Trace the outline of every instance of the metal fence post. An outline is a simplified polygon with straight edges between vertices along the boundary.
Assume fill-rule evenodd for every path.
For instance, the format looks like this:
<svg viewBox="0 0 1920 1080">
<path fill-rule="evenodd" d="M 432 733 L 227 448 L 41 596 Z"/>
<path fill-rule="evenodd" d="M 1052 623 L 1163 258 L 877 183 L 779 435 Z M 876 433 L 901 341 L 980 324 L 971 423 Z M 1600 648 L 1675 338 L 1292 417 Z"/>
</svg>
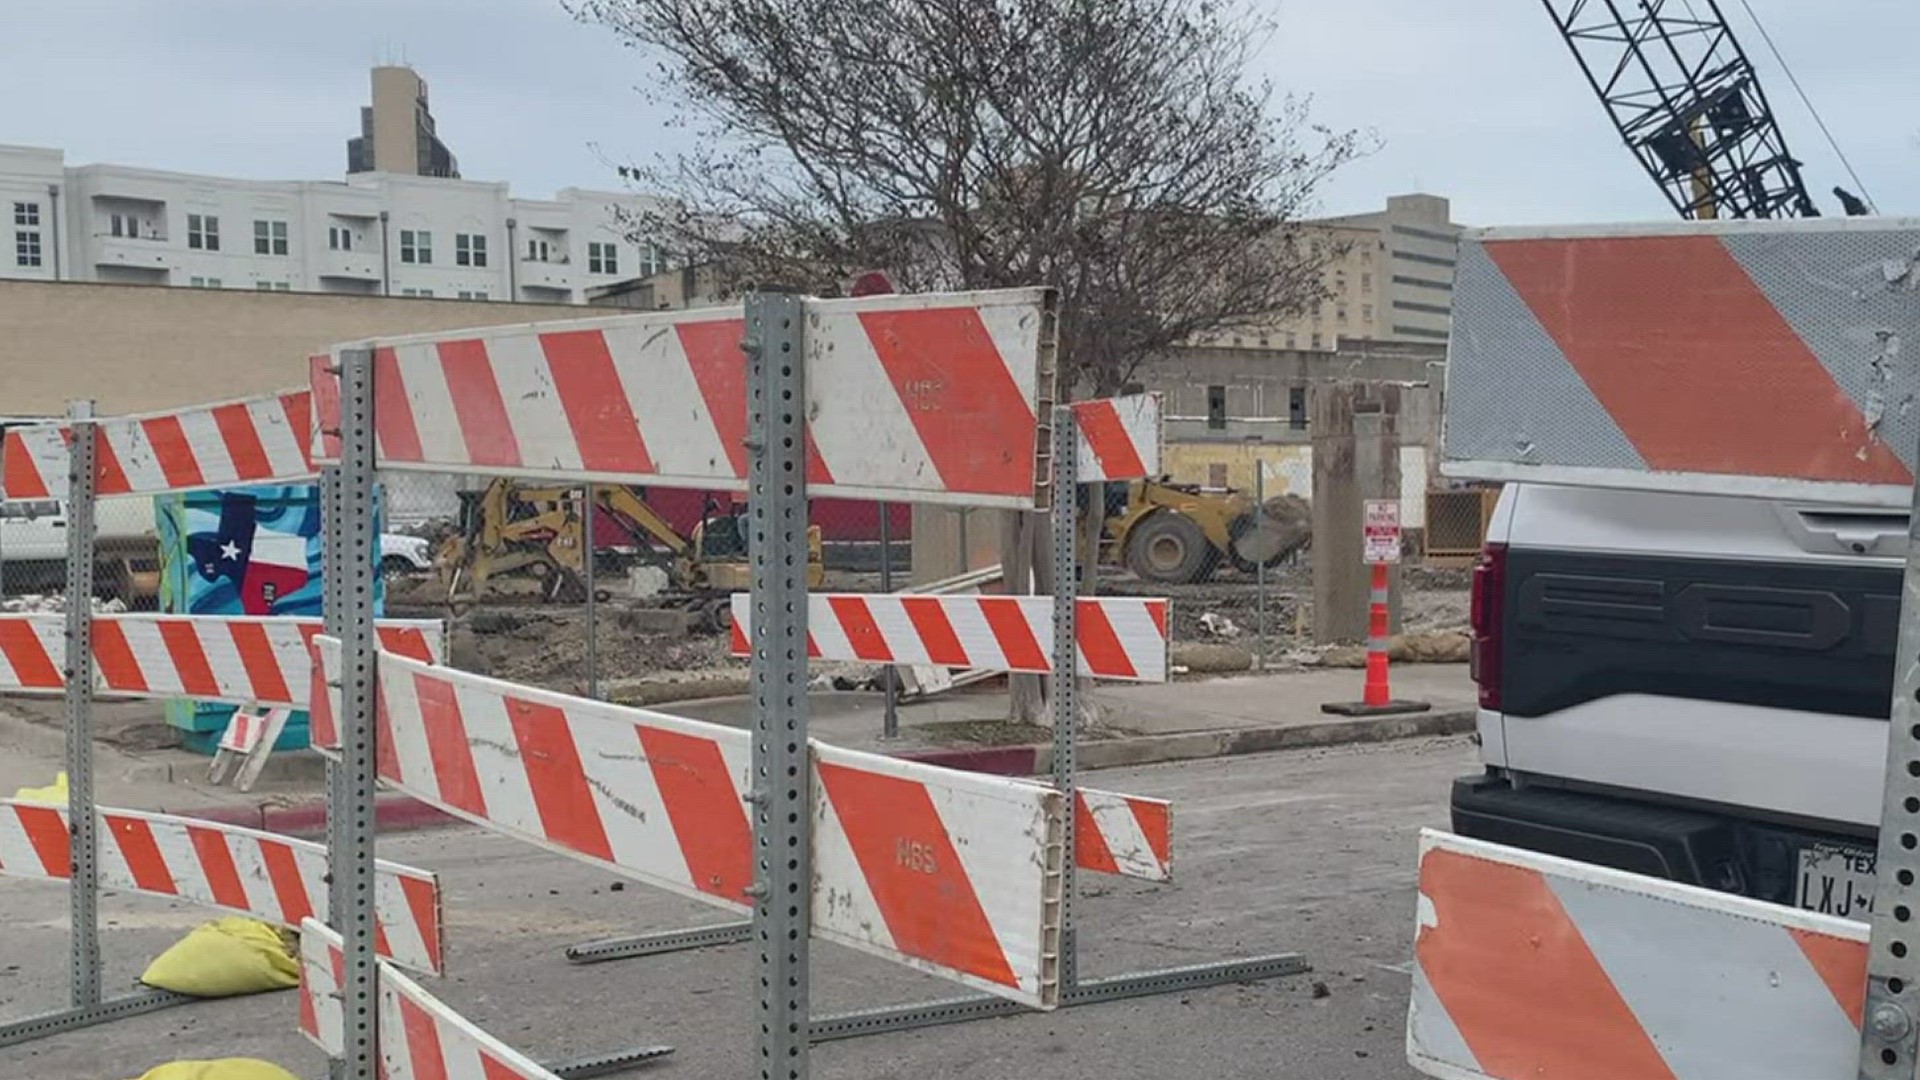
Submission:
<svg viewBox="0 0 1920 1080">
<path fill-rule="evenodd" d="M 891 504 L 884 500 L 878 502 L 880 557 L 879 569 L 881 592 L 889 594 L 893 593 L 893 584 L 890 517 Z M 882 738 L 890 740 L 898 737 L 898 677 L 896 665 L 886 663 L 882 669 L 884 705 Z"/>
<path fill-rule="evenodd" d="M 1858 1074 L 1861 1080 L 1913 1080 L 1920 1055 L 1920 923 L 1914 918 L 1920 904 L 1920 754 L 1920 588 L 1920 485 L 1916 485 L 1905 561 L 1876 864 L 1876 876 L 1867 968 L 1868 975 Z"/>
<path fill-rule="evenodd" d="M 805 469 L 804 301 L 794 294 L 754 293 L 745 302 L 748 375 L 751 601 L 753 616 L 751 650 L 753 820 L 756 869 L 754 923 L 759 978 L 760 1074 L 763 1080 L 804 1080 L 809 1074 L 809 979 L 811 866 L 807 675 L 807 503 Z"/>
<path fill-rule="evenodd" d="M 584 504 L 582 514 L 583 540 L 583 581 L 585 592 L 585 640 L 586 696 L 597 699 L 601 696 L 597 660 L 597 624 L 595 516 L 596 511 L 595 485 L 589 481 L 584 487 Z"/>
<path fill-rule="evenodd" d="M 1269 653 L 1267 630 L 1267 562 L 1260 549 L 1256 549 L 1255 567 L 1256 583 L 1256 641 L 1255 670 L 1264 669 Z M 1256 457 L 1254 461 L 1254 493 L 1255 499 L 1253 535 L 1257 537 L 1263 534 L 1265 519 L 1264 474 L 1265 470 L 1263 458 Z"/>
<path fill-rule="evenodd" d="M 1067 804 L 1062 837 L 1067 856 L 1062 863 L 1062 927 L 1060 983 L 1063 996 L 1077 987 L 1077 937 L 1073 917 L 1077 877 L 1074 857 L 1076 804 L 1075 776 L 1078 709 L 1077 640 L 1077 605 L 1079 576 L 1077 503 L 1077 422 L 1070 406 L 1057 406 L 1052 416 L 1051 517 L 1053 548 L 1053 594 L 1052 709 L 1054 728 L 1052 754 L 1053 785 L 1065 795 Z"/>
<path fill-rule="evenodd" d="M 374 898 L 376 645 L 373 620 L 376 577 L 374 391 L 372 350 L 344 349 L 340 355 L 340 464 L 332 487 L 339 525 L 328 538 L 339 542 L 328 549 L 331 588 L 339 616 L 331 621 L 342 641 L 340 730 L 342 749 L 335 799 L 329 806 L 330 906 L 344 943 L 343 1017 L 345 1022 L 343 1075 L 351 1080 L 374 1080 L 378 1074 Z"/>
<path fill-rule="evenodd" d="M 66 514 L 67 530 L 65 660 L 66 763 L 69 787 L 68 809 L 71 838 L 70 913 L 70 987 L 72 1007 L 83 1010 L 99 1005 L 102 999 L 98 925 L 98 838 L 93 785 L 92 711 L 94 670 L 91 644 L 94 568 L 96 427 L 92 400 L 76 400 L 68 404 L 67 417 L 72 432 Z"/>
</svg>

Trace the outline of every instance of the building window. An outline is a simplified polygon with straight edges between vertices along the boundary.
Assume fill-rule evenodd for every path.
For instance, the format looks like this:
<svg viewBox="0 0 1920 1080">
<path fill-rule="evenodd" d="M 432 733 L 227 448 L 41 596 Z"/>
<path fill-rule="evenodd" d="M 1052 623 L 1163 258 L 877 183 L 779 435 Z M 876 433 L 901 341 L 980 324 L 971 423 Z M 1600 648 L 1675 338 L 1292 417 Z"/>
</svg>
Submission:
<svg viewBox="0 0 1920 1080">
<path fill-rule="evenodd" d="M 1336 321 L 1344 326 L 1348 320 L 1348 309 L 1344 307 L 1338 307 L 1336 310 Z"/>
<path fill-rule="evenodd" d="M 219 289 L 223 287 L 221 279 L 212 277 L 205 277 L 195 276 L 190 279 L 190 287 L 199 288 Z"/>
<path fill-rule="evenodd" d="M 665 252 L 659 245 L 650 243 L 641 245 L 638 256 L 638 271 L 641 276 L 651 276 L 667 269 Z"/>
<path fill-rule="evenodd" d="M 1228 464 L 1220 462 L 1208 463 L 1208 486 L 1215 489 L 1226 489 L 1228 485 Z"/>
<path fill-rule="evenodd" d="M 1297 334 L 1290 332 L 1285 335 L 1285 347 L 1288 349 L 1297 349 Z"/>
<path fill-rule="evenodd" d="M 588 242 L 588 267 L 590 273 L 601 274 L 618 274 L 617 261 L 617 249 L 615 244 L 608 242 Z"/>
<path fill-rule="evenodd" d="M 282 281 L 280 282 L 258 281 L 255 285 L 256 291 L 272 291 L 287 292 L 291 291 L 290 283 Z"/>
<path fill-rule="evenodd" d="M 420 288 L 402 288 L 402 296 L 407 297 L 434 298 L 434 293 L 432 289 Z"/>
<path fill-rule="evenodd" d="M 284 256 L 289 255 L 288 224 L 284 221 L 255 219 L 254 224 L 254 246 L 256 254 Z"/>
<path fill-rule="evenodd" d="M 114 213 L 110 215 L 110 235 L 117 238 L 138 238 L 138 222 L 135 216 L 131 214 Z"/>
<path fill-rule="evenodd" d="M 1301 386 L 1294 386 L 1289 388 L 1288 395 L 1288 416 L 1290 429 L 1303 430 L 1307 427 L 1306 410 L 1306 388 Z"/>
<path fill-rule="evenodd" d="M 40 232 L 36 230 L 22 230 L 15 233 L 16 251 L 16 264 L 21 267 L 39 267 L 43 265 L 43 257 Z"/>
<path fill-rule="evenodd" d="M 485 301 L 491 298 L 486 290 L 462 290 L 458 292 L 458 298 L 464 300 Z"/>
<path fill-rule="evenodd" d="M 530 238 L 527 247 L 527 257 L 528 261 L 543 262 L 550 262 L 551 252 L 549 241 L 542 239 Z"/>
<path fill-rule="evenodd" d="M 1207 427 L 1211 430 L 1225 430 L 1227 421 L 1226 408 L 1226 386 L 1217 384 L 1207 386 Z"/>
<path fill-rule="evenodd" d="M 1374 309 L 1372 304 L 1362 304 L 1362 321 L 1370 325 L 1374 318 Z"/>
<path fill-rule="evenodd" d="M 350 252 L 353 250 L 353 234 L 350 228 L 342 226 L 329 226 L 329 246 L 331 250 Z"/>
<path fill-rule="evenodd" d="M 187 220 L 189 249 L 215 251 L 220 250 L 219 221 L 217 216 L 194 214 L 189 214 Z"/>
<path fill-rule="evenodd" d="M 40 208 L 38 202 L 13 202 L 13 218 L 15 227 L 22 227 L 37 228 L 40 224 Z"/>
<path fill-rule="evenodd" d="M 402 263 L 419 264 L 432 264 L 432 241 L 430 232 L 423 230 L 404 230 L 400 231 L 400 253 Z"/>
<path fill-rule="evenodd" d="M 464 234 L 456 234 L 456 264 L 460 266 L 487 267 L 487 237 L 482 234 Z"/>
<path fill-rule="evenodd" d="M 1314 350 L 1320 350 L 1323 346 L 1323 335 L 1317 331 L 1311 334 L 1310 341 L 1310 348 Z"/>
<path fill-rule="evenodd" d="M 1361 287 L 1363 292 L 1371 292 L 1373 277 L 1371 273 L 1363 273 L 1361 276 Z"/>
</svg>

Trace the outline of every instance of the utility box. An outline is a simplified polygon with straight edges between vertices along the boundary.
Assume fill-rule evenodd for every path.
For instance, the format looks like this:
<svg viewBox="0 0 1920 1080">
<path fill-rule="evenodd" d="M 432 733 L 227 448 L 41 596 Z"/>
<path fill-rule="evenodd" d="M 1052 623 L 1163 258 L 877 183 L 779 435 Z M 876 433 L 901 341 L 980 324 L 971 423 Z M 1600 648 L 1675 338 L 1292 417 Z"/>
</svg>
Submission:
<svg viewBox="0 0 1920 1080">
<path fill-rule="evenodd" d="M 161 572 L 158 606 L 161 613 L 224 616 L 298 616 L 318 619 L 323 616 L 323 553 L 320 495 L 318 485 L 244 487 L 169 494 L 154 499 Z M 186 748 L 211 756 L 235 709 L 233 705 L 183 700 L 166 702 L 166 721 L 181 732 Z M 298 711 L 290 717 L 274 749 L 299 749 L 309 745 L 308 714 Z M 384 612 L 384 585 L 376 574 L 375 612 Z"/>
</svg>

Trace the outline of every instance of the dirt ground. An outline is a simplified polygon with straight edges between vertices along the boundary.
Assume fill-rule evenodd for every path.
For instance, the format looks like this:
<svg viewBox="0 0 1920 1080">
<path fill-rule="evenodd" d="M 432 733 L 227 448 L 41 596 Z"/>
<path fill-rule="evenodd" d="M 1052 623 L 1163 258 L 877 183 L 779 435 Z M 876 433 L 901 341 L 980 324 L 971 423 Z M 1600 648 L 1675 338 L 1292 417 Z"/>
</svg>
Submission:
<svg viewBox="0 0 1920 1080">
<path fill-rule="evenodd" d="M 1213 582 L 1184 586 L 1153 585 L 1113 571 L 1103 571 L 1098 590 L 1105 595 L 1167 596 L 1172 602 L 1174 645 L 1223 644 L 1258 652 L 1267 665 L 1313 665 L 1324 651 L 1311 648 L 1312 590 L 1310 565 L 1303 559 L 1268 571 L 1263 590 L 1253 576 L 1225 570 Z M 585 606 L 512 602 L 483 605 L 452 619 L 455 664 L 500 678 L 572 692 L 583 690 L 588 674 Z M 602 687 L 651 683 L 694 683 L 723 692 L 743 676 L 746 664 L 729 656 L 727 638 L 716 633 L 664 635 L 640 630 L 635 612 L 644 602 L 616 599 L 598 604 L 597 667 Z M 1468 617 L 1468 570 L 1411 566 L 1403 569 L 1403 631 L 1412 636 L 1464 631 Z M 845 690 L 875 686 L 879 670 L 868 664 L 814 664 L 817 679 Z M 837 575 L 828 588 L 854 591 L 878 589 L 876 575 Z M 417 602 L 407 605 L 405 614 L 437 615 L 441 612 Z"/>
</svg>

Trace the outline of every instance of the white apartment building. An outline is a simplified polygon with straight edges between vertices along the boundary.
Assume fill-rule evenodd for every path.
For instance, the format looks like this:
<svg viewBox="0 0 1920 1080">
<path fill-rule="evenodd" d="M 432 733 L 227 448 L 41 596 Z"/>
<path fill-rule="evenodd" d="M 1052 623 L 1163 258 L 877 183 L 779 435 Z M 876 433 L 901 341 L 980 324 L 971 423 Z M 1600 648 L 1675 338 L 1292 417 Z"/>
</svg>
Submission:
<svg viewBox="0 0 1920 1080">
<path fill-rule="evenodd" d="M 507 184 L 384 172 L 352 173 L 340 181 L 261 182 L 100 164 L 69 167 L 59 149 L 0 145 L 0 279 L 71 280 L 214 288 L 584 304 L 589 289 L 651 275 L 666 267 L 659 247 L 630 240 L 618 219 L 620 209 L 643 210 L 652 200 L 630 194 L 567 188 L 549 200 L 513 198 Z"/>
</svg>

